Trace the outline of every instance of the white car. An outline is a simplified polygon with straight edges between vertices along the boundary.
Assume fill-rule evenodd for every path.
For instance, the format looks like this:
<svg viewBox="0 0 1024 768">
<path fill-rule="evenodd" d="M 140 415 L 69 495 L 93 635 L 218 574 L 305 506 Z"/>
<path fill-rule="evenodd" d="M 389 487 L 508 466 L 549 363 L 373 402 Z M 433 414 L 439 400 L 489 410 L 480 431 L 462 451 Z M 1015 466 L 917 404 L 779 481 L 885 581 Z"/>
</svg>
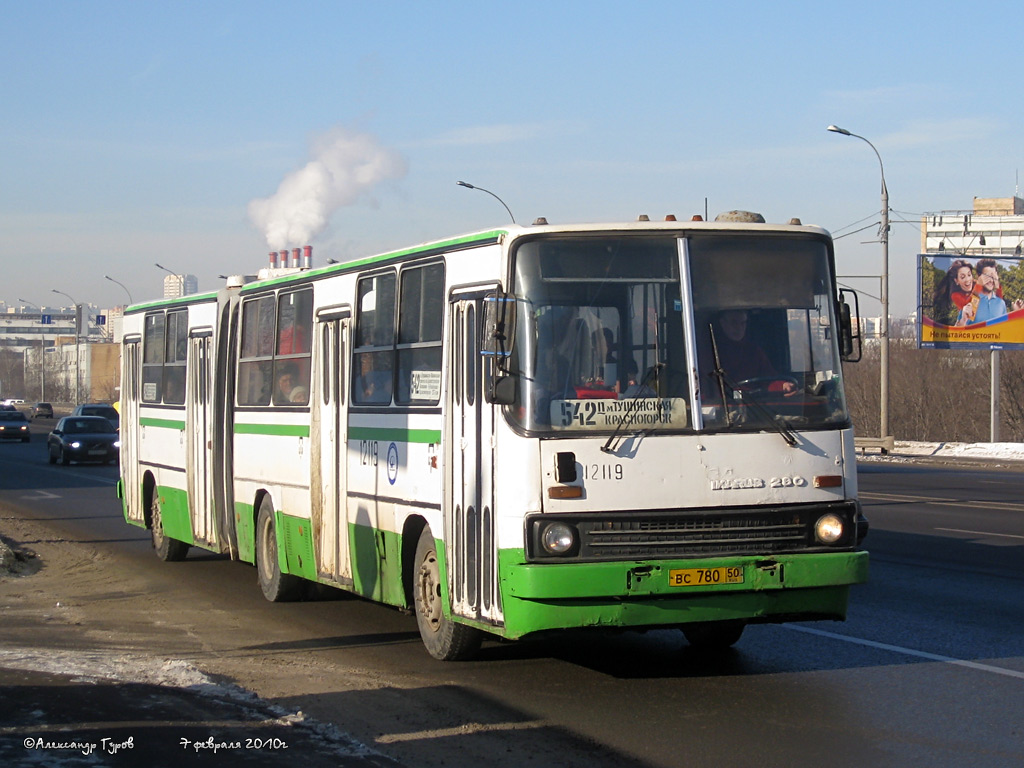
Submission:
<svg viewBox="0 0 1024 768">
<path fill-rule="evenodd" d="M 4 405 L 22 405 L 26 402 L 23 399 L 9 398 L 2 401 Z"/>
</svg>

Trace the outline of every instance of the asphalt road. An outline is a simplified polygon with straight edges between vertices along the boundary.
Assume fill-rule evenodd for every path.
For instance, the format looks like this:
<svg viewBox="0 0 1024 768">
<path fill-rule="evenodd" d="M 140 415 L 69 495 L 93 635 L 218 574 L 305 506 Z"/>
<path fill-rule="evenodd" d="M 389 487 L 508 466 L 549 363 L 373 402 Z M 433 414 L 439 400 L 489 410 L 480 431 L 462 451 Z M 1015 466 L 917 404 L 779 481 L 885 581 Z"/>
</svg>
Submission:
<svg viewBox="0 0 1024 768">
<path fill-rule="evenodd" d="M 97 466 L 50 467 L 42 443 L 0 445 L 0 533 L 12 526 L 39 526 L 50 534 L 25 544 L 58 557 L 70 547 L 72 579 L 63 583 L 73 607 L 66 616 L 54 610 L 40 646 L 61 652 L 86 649 L 184 659 L 209 673 L 225 675 L 273 705 L 314 718 L 406 766 L 607 766 L 1024 766 L 1024 473 L 944 466 L 863 465 L 860 494 L 872 526 L 866 545 L 872 553 L 871 582 L 854 589 L 848 621 L 750 627 L 734 650 L 713 658 L 696 653 L 674 632 L 567 635 L 525 643 L 486 643 L 479 661 L 452 665 L 431 660 L 419 645 L 413 617 L 354 598 L 276 605 L 263 602 L 251 567 L 195 552 L 182 564 L 163 564 L 153 556 L 144 532 L 123 523 L 113 492 L 116 470 Z M 24 591 L 52 601 L 61 584 L 45 571 L 23 579 Z M 27 634 L 0 631 L 0 647 L 25 644 Z"/>
</svg>

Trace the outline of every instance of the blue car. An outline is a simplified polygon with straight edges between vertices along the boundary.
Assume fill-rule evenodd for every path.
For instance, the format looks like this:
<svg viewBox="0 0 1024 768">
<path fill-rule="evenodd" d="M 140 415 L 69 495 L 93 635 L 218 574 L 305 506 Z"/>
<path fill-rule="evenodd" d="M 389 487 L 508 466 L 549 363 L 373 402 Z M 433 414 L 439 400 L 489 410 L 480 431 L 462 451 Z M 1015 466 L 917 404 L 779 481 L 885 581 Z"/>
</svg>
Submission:
<svg viewBox="0 0 1024 768">
<path fill-rule="evenodd" d="M 108 420 L 100 416 L 68 416 L 60 419 L 48 438 L 48 456 L 50 464 L 55 464 L 58 460 L 65 465 L 73 461 L 83 462 L 88 461 L 112 463 L 118 459 L 120 443 L 118 432 Z"/>
</svg>

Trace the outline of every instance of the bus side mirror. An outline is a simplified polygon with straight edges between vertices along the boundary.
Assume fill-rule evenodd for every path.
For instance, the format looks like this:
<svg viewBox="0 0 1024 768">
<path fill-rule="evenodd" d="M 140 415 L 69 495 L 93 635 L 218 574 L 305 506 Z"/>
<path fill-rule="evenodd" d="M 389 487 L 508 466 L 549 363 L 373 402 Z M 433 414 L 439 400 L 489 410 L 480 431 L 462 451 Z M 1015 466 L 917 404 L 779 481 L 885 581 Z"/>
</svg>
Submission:
<svg viewBox="0 0 1024 768">
<path fill-rule="evenodd" d="M 484 314 L 480 349 L 482 355 L 491 356 L 494 360 L 496 370 L 507 371 L 507 359 L 511 356 L 512 344 L 515 332 L 516 305 L 514 296 L 499 291 L 484 297 Z"/>
<path fill-rule="evenodd" d="M 839 338 L 841 359 L 846 362 L 857 362 L 861 359 L 862 353 L 861 335 L 859 328 L 855 331 L 853 325 L 853 316 L 860 317 L 859 308 L 859 298 L 856 291 L 841 289 L 839 299 L 839 319 L 840 331 Z M 847 297 L 853 302 L 854 308 L 852 313 Z"/>
<path fill-rule="evenodd" d="M 515 402 L 518 377 L 508 375 L 508 362 L 512 352 L 513 339 L 515 335 L 516 305 L 514 296 L 501 292 L 495 292 L 484 297 L 482 333 L 480 352 L 483 357 L 490 360 L 489 375 L 489 385 L 486 389 L 486 398 L 489 403 L 497 405 L 509 405 Z"/>
<path fill-rule="evenodd" d="M 517 377 L 509 375 L 493 377 L 491 385 L 487 393 L 487 401 L 492 404 L 497 405 L 510 405 L 516 402 L 516 386 L 518 381 Z"/>
</svg>

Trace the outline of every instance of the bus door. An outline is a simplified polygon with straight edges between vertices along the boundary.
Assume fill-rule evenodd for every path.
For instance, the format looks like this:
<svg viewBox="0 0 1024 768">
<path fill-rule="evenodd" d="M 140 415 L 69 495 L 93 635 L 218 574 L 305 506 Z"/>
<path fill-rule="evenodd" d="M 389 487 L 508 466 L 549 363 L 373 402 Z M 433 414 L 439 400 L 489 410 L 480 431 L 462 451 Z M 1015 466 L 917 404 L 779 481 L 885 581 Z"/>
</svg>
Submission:
<svg viewBox="0 0 1024 768">
<path fill-rule="evenodd" d="M 312 442 L 314 475 L 311 485 L 312 494 L 313 533 L 317 548 L 318 574 L 323 578 L 342 585 L 352 585 L 348 542 L 345 447 L 347 443 L 346 384 L 346 357 L 350 321 L 348 309 L 330 313 L 318 312 L 316 363 L 313 369 L 318 378 L 314 385 Z"/>
<path fill-rule="evenodd" d="M 140 362 L 141 346 L 141 336 L 124 339 L 122 350 L 122 382 L 120 396 L 120 428 L 121 436 L 120 463 L 124 500 L 128 519 L 143 523 L 145 516 L 141 494 L 141 483 L 139 459 L 139 452 L 141 433 L 139 423 L 139 384 L 142 375 Z"/>
<path fill-rule="evenodd" d="M 450 346 L 448 397 L 450 405 L 445 425 L 448 432 L 445 441 L 448 490 L 445 516 L 450 577 L 452 582 L 452 610 L 457 615 L 498 623 L 501 619 L 501 608 L 498 595 L 497 558 L 493 495 L 493 409 L 482 397 L 484 384 L 479 342 L 479 326 L 482 316 L 483 293 L 478 289 L 471 293 L 452 294 L 452 342 Z"/>
<path fill-rule="evenodd" d="M 219 539 L 213 496 L 213 424 L 212 389 L 213 367 L 211 356 L 212 329 L 201 329 L 190 332 L 187 363 L 188 378 L 186 390 L 187 476 L 189 505 L 195 541 L 215 546 Z"/>
</svg>

